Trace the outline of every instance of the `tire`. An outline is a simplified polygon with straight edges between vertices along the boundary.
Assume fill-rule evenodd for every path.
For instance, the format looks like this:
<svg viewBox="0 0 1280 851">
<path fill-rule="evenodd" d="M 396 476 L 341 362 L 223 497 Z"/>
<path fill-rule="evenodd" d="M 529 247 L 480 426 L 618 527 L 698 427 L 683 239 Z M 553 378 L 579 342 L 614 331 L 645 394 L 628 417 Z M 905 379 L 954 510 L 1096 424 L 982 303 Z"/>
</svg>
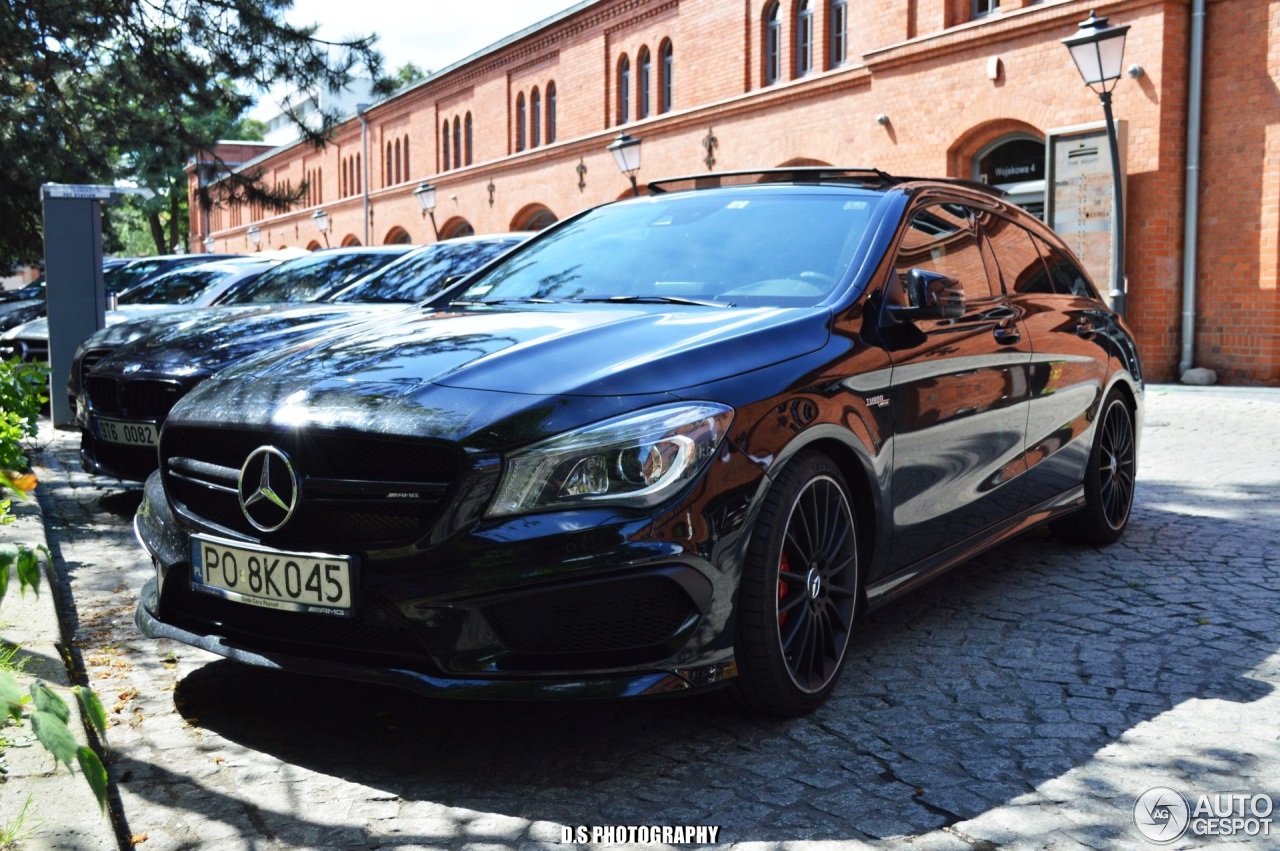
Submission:
<svg viewBox="0 0 1280 851">
<path fill-rule="evenodd" d="M 1067 542 L 1099 546 L 1113 543 L 1121 537 L 1127 527 L 1133 503 L 1136 468 L 1136 445 L 1132 414 L 1123 398 L 1113 391 L 1105 400 L 1102 407 L 1084 479 L 1085 504 L 1080 510 L 1053 524 L 1054 531 Z"/>
<path fill-rule="evenodd" d="M 780 474 L 765 498 L 750 541 L 740 582 L 735 647 L 739 674 L 730 688 L 730 699 L 751 711 L 778 716 L 802 716 L 821 705 L 836 685 L 845 660 L 855 614 L 860 577 L 855 519 L 849 493 L 838 467 L 825 455 L 808 451 L 796 457 Z"/>
</svg>

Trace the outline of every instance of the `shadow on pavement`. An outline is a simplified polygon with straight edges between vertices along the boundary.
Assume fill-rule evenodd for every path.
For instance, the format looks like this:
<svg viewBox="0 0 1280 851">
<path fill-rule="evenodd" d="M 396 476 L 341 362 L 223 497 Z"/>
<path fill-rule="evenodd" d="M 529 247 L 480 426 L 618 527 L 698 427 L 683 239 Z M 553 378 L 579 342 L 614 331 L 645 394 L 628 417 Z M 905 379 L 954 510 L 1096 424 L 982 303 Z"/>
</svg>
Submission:
<svg viewBox="0 0 1280 851">
<path fill-rule="evenodd" d="M 990 552 L 864 620 L 840 686 L 828 705 L 804 720 L 751 719 L 721 708 L 714 697 L 600 704 L 509 704 L 432 701 L 404 692 L 213 662 L 182 679 L 174 696 L 179 710 L 192 724 L 296 766 L 387 792 L 406 802 L 431 802 L 483 813 L 568 824 L 721 824 L 721 841 L 839 839 L 915 835 L 979 816 L 1083 765 L 1126 733 L 1187 701 L 1216 699 L 1248 704 L 1270 694 L 1274 684 L 1255 677 L 1276 651 L 1280 625 L 1280 571 L 1270 554 L 1280 545 L 1280 524 L 1239 491 L 1196 492 L 1166 484 L 1141 484 L 1133 523 L 1124 541 L 1107 549 L 1067 547 L 1040 530 Z M 1226 749 L 1195 755 L 1224 771 L 1248 763 L 1252 756 Z M 307 824 L 288 815 L 275 836 L 302 845 Z M 1098 800 L 1138 794 L 1099 780 Z M 1187 755 L 1167 755 L 1169 772 L 1184 773 Z M 146 797 L 163 784 L 129 788 Z M 1114 831 L 1100 816 L 1096 827 L 1104 837 Z M 1196 515 L 1182 512 L 1193 498 Z"/>
</svg>

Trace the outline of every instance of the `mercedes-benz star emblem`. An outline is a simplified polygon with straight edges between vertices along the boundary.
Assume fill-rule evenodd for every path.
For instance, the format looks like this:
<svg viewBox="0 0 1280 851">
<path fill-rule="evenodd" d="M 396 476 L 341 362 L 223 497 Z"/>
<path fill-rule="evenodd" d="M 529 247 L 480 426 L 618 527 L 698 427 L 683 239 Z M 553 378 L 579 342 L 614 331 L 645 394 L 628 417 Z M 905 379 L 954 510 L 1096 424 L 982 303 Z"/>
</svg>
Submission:
<svg viewBox="0 0 1280 851">
<path fill-rule="evenodd" d="M 254 450 L 248 457 L 241 469 L 238 485 L 239 502 L 244 516 L 257 529 L 264 532 L 272 532 L 281 528 L 291 517 L 296 506 L 298 490 L 298 482 L 289 457 L 282 451 L 272 446 L 263 446 Z"/>
</svg>

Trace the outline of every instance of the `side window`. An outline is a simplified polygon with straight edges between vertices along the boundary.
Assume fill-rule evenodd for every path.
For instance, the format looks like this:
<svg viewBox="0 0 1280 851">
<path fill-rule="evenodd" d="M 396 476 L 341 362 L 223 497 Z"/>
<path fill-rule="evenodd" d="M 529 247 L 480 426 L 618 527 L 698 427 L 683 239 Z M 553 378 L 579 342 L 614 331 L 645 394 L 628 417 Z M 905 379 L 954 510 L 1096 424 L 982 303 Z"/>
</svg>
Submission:
<svg viewBox="0 0 1280 851">
<path fill-rule="evenodd" d="M 1036 236 L 1034 240 L 1044 257 L 1055 293 L 1086 298 L 1100 299 L 1098 292 L 1076 262 L 1070 255 L 1056 247 L 1050 245 Z"/>
<path fill-rule="evenodd" d="M 890 303 L 905 303 L 902 284 L 909 270 L 916 269 L 943 274 L 958 280 L 963 285 L 967 303 L 992 298 L 993 289 L 988 279 L 972 211 L 959 204 L 936 204 L 922 208 L 914 213 L 900 245 L 895 263 L 896 285 L 890 287 Z"/>
<path fill-rule="evenodd" d="M 1045 265 L 1031 235 L 1020 226 L 999 216 L 991 215 L 984 220 L 983 229 L 997 261 L 1005 292 L 1010 294 L 1053 293 L 1054 289 Z"/>
</svg>

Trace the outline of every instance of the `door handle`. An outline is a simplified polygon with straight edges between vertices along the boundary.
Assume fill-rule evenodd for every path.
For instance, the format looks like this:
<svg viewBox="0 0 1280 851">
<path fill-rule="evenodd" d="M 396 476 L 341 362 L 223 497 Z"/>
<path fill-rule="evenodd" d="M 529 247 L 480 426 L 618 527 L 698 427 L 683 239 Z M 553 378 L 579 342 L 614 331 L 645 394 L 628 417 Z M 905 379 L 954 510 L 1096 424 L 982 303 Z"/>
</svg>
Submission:
<svg viewBox="0 0 1280 851">
<path fill-rule="evenodd" d="M 993 329 L 993 335 L 997 343 L 1004 345 L 1014 344 L 1020 341 L 1021 337 L 1020 333 L 1016 327 L 1011 327 L 999 326 Z"/>
</svg>

